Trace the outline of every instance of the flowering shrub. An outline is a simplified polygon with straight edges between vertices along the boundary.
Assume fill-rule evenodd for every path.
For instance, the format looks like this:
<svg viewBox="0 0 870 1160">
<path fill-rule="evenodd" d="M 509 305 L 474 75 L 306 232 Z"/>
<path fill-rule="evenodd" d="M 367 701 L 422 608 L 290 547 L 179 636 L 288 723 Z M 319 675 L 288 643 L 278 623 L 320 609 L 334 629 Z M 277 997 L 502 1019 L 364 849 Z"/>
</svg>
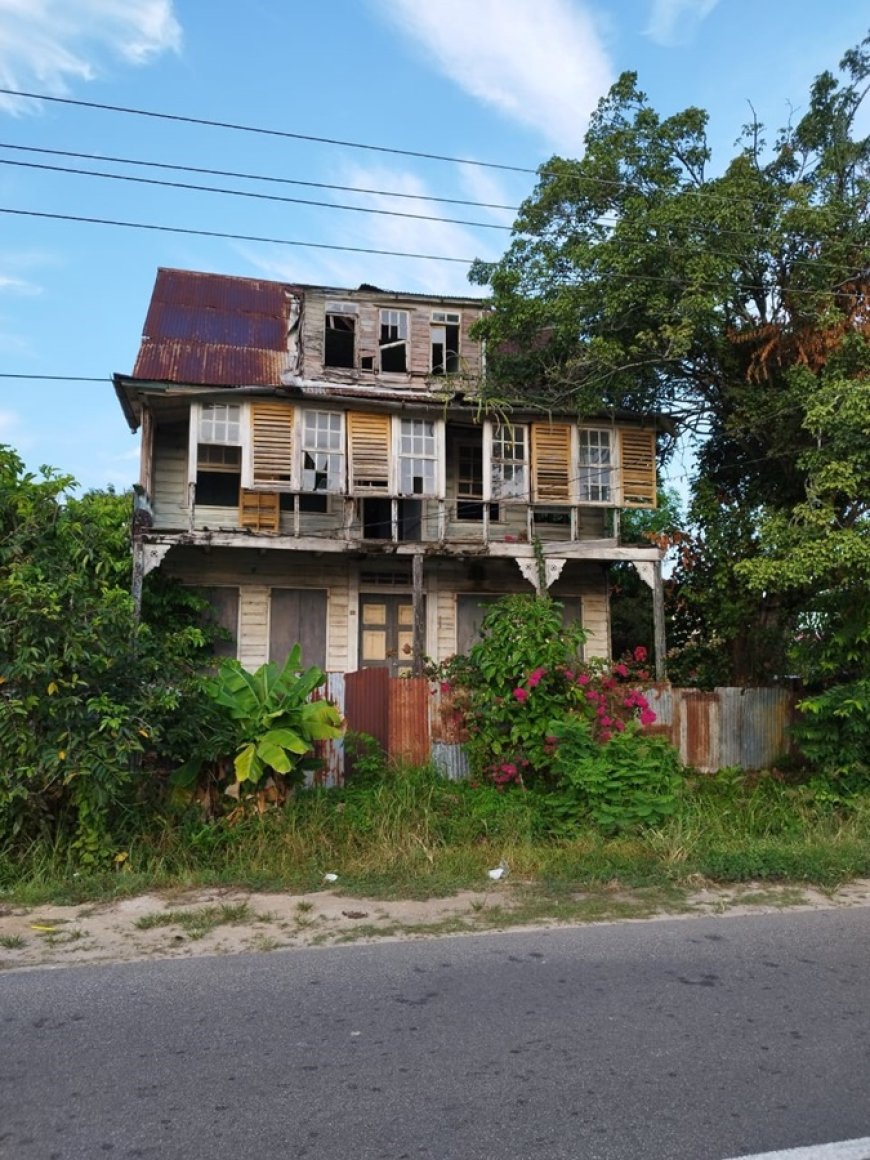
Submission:
<svg viewBox="0 0 870 1160">
<path fill-rule="evenodd" d="M 560 779 L 556 723 L 569 719 L 581 720 L 595 744 L 605 745 L 619 735 L 653 723 L 655 716 L 636 682 L 650 679 L 643 647 L 616 664 L 580 660 L 585 634 L 578 625 L 563 626 L 561 605 L 549 598 L 507 596 L 490 607 L 483 622 L 480 640 L 465 657 L 455 657 L 429 673 L 441 683 L 441 692 L 449 694 L 468 734 L 465 744 L 474 776 L 490 778 L 498 787 L 534 782 L 553 785 Z"/>
</svg>

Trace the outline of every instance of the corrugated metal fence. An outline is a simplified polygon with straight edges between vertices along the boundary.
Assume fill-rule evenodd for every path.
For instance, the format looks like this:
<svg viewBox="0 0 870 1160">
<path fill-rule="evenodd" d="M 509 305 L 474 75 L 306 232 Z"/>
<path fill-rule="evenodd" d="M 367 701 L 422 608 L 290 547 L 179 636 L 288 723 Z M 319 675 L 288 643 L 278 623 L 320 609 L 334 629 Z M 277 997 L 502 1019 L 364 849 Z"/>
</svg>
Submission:
<svg viewBox="0 0 870 1160">
<path fill-rule="evenodd" d="M 790 750 L 789 729 L 795 715 L 796 694 L 784 688 L 718 688 L 710 692 L 677 688 L 665 684 L 652 687 L 645 692 L 658 720 L 650 729 L 671 739 L 686 764 L 708 773 L 731 765 L 755 770 L 769 767 Z M 449 694 L 444 694 L 424 678 L 391 678 L 385 669 L 369 668 L 345 675 L 331 673 L 321 694 L 334 702 L 344 717 L 349 731 L 370 734 L 390 756 L 418 764 L 430 757 L 448 778 L 461 779 L 468 771 L 459 718 Z M 325 784 L 340 784 L 346 774 L 344 741 L 317 743 L 325 767 L 319 779 Z"/>
</svg>

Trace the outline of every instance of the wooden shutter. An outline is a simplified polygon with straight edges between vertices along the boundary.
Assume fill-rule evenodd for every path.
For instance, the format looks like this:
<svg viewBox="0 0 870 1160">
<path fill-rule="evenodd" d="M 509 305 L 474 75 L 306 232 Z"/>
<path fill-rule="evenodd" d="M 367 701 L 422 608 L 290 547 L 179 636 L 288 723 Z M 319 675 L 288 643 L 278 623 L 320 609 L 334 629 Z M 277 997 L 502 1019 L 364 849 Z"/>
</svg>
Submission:
<svg viewBox="0 0 870 1160">
<path fill-rule="evenodd" d="M 259 532 L 276 533 L 280 530 L 280 498 L 278 493 L 246 489 L 241 489 L 239 519 L 241 527 Z"/>
<path fill-rule="evenodd" d="M 657 503 L 656 474 L 656 455 L 655 432 L 651 430 L 623 429 L 620 432 L 620 443 L 622 486 L 622 503 L 624 507 L 655 508 Z"/>
<path fill-rule="evenodd" d="M 352 492 L 375 492 L 385 494 L 389 493 L 391 436 L 391 420 L 389 415 L 369 413 L 349 413 L 347 417 L 350 486 Z"/>
<path fill-rule="evenodd" d="M 294 407 L 282 402 L 255 402 L 251 404 L 252 422 L 252 479 L 254 487 L 280 487 L 283 491 L 289 488 L 292 478 L 294 418 Z"/>
<path fill-rule="evenodd" d="M 571 501 L 571 428 L 570 424 L 532 424 L 532 456 L 533 492 L 535 501 L 564 503 Z"/>
</svg>

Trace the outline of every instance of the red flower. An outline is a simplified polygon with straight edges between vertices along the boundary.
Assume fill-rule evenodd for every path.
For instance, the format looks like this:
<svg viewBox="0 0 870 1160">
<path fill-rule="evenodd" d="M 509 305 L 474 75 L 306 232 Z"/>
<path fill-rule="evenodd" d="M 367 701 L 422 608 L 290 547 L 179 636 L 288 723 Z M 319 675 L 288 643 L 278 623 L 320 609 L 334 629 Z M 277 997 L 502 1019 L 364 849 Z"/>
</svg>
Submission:
<svg viewBox="0 0 870 1160">
<path fill-rule="evenodd" d="M 633 654 L 634 660 L 638 663 L 643 663 L 647 658 L 647 649 L 643 646 L 638 646 L 634 649 Z"/>
</svg>

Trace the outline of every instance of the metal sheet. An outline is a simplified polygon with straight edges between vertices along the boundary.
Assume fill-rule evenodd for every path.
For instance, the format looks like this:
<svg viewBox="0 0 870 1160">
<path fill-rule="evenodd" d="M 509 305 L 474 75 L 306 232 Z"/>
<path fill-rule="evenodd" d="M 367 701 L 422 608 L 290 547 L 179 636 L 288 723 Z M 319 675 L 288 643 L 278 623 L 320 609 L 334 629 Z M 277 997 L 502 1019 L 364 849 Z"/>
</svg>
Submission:
<svg viewBox="0 0 870 1160">
<path fill-rule="evenodd" d="M 430 694 L 429 680 L 422 677 L 406 678 L 401 677 L 390 680 L 389 697 L 389 756 L 413 764 L 423 764 L 430 759 L 429 704 Z"/>
<path fill-rule="evenodd" d="M 470 770 L 468 759 L 463 746 L 456 744 L 450 744 L 434 740 L 432 744 L 432 759 L 433 763 L 442 775 L 451 780 L 462 780 L 468 777 Z"/>
</svg>

